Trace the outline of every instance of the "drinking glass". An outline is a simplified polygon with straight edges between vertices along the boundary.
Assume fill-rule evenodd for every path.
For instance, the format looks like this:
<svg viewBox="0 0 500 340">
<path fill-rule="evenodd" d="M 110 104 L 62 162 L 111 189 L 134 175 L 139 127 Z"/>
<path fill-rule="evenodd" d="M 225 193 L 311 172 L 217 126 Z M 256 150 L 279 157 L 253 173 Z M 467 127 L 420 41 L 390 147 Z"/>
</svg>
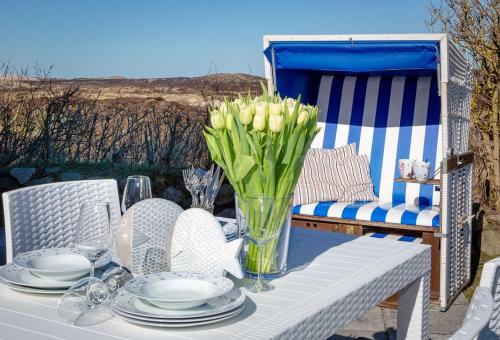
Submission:
<svg viewBox="0 0 500 340">
<path fill-rule="evenodd" d="M 147 199 L 152 198 L 151 183 L 149 177 L 136 175 L 137 176 L 128 176 L 127 180 L 123 195 L 121 207 L 122 213 L 125 213 L 128 208 L 134 204 L 140 201 Z"/>
<path fill-rule="evenodd" d="M 110 249 L 112 242 L 112 235 L 110 219 L 110 203 L 92 202 L 82 204 L 74 241 L 75 248 L 90 261 L 90 276 L 81 279 L 66 292 L 59 301 L 58 310 L 60 317 L 64 320 L 81 326 L 90 325 L 101 322 L 108 319 L 112 316 L 109 310 L 110 291 L 105 283 L 94 275 L 95 262 Z"/>
</svg>

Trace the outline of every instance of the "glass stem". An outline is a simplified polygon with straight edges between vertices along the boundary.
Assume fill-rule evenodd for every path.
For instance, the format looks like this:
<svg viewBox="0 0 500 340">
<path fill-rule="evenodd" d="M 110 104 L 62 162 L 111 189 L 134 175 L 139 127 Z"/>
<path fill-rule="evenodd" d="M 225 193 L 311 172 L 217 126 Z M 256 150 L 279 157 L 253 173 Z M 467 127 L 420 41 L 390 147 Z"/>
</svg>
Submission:
<svg viewBox="0 0 500 340">
<path fill-rule="evenodd" d="M 93 278 L 95 276 L 94 273 L 95 269 L 94 271 L 95 267 L 95 261 L 90 261 L 90 278 Z"/>
<path fill-rule="evenodd" d="M 261 275 L 262 257 L 262 246 L 259 242 L 258 247 L 258 261 L 257 278 L 257 284 L 260 285 L 261 281 Z"/>
</svg>

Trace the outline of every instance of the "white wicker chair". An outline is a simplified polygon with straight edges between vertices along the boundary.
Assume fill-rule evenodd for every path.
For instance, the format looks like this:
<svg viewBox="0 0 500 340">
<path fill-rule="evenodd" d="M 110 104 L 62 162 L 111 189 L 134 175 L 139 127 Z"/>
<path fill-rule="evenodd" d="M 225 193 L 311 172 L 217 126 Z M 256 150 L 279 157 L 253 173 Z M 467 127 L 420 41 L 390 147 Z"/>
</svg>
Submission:
<svg viewBox="0 0 500 340">
<path fill-rule="evenodd" d="M 491 339 L 500 339 L 500 257 L 488 262 L 484 265 L 480 285 L 475 291 L 473 298 L 467 312 L 463 326 L 449 339 L 456 340 L 463 340 L 478 339 L 482 340 Z"/>
<path fill-rule="evenodd" d="M 111 206 L 111 218 L 114 231 L 120 219 L 120 209 L 117 184 L 115 180 L 107 179 L 105 180 L 93 180 L 64 182 L 34 186 L 3 193 L 2 197 L 3 201 L 5 222 L 6 256 L 7 263 L 11 262 L 16 254 L 36 249 L 67 246 L 72 242 L 75 228 L 77 224 L 81 205 L 85 202 L 94 201 L 109 202 Z"/>
</svg>

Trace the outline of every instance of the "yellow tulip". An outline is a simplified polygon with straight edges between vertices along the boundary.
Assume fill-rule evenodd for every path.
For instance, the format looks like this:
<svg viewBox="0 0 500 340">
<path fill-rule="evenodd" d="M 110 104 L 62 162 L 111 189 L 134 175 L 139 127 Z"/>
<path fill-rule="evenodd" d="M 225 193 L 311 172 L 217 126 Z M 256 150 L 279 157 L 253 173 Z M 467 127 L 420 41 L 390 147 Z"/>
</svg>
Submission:
<svg viewBox="0 0 500 340">
<path fill-rule="evenodd" d="M 284 121 L 283 116 L 279 115 L 270 115 L 269 120 L 269 127 L 271 131 L 277 133 L 281 131 L 284 125 Z"/>
</svg>

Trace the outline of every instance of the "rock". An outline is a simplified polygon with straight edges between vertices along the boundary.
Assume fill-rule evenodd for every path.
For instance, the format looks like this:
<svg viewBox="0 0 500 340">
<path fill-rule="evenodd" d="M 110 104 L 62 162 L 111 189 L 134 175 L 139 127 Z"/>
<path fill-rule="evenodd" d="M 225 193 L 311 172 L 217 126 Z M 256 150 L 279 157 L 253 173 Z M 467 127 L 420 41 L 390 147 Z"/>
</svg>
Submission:
<svg viewBox="0 0 500 340">
<path fill-rule="evenodd" d="M 10 171 L 10 175 L 15 178 L 18 182 L 19 184 L 23 185 L 27 183 L 32 177 L 35 173 L 36 172 L 36 168 L 12 168 Z"/>
<path fill-rule="evenodd" d="M 231 208 L 226 208 L 218 214 L 217 215 L 218 217 L 235 218 L 236 218 L 236 214 L 235 209 Z"/>
<path fill-rule="evenodd" d="M 169 186 L 163 191 L 162 196 L 163 198 L 179 204 L 185 200 L 185 193 L 180 190 L 172 186 Z"/>
<path fill-rule="evenodd" d="M 81 178 L 81 177 L 80 173 L 72 171 L 66 171 L 68 172 L 64 172 L 60 175 L 61 181 L 71 181 L 80 180 Z"/>
<path fill-rule="evenodd" d="M 216 205 L 225 205 L 230 203 L 234 201 L 234 190 L 231 185 L 227 184 L 223 184 L 220 189 L 217 196 L 215 201 Z"/>
<path fill-rule="evenodd" d="M 500 255 L 500 229 L 483 229 L 481 236 L 481 251 L 489 256 L 496 256 Z"/>
<path fill-rule="evenodd" d="M 20 186 L 16 179 L 8 175 L 0 175 L 0 193 L 1 193 L 13 190 L 20 188 Z"/>
<path fill-rule="evenodd" d="M 41 178 L 32 180 L 28 183 L 28 186 L 32 186 L 36 185 L 47 184 L 55 182 L 55 179 L 51 177 L 45 177 Z"/>
<path fill-rule="evenodd" d="M 49 167 L 44 169 L 45 173 L 50 175 L 54 175 L 59 173 L 62 172 L 62 168 L 57 166 L 55 167 Z"/>
</svg>

